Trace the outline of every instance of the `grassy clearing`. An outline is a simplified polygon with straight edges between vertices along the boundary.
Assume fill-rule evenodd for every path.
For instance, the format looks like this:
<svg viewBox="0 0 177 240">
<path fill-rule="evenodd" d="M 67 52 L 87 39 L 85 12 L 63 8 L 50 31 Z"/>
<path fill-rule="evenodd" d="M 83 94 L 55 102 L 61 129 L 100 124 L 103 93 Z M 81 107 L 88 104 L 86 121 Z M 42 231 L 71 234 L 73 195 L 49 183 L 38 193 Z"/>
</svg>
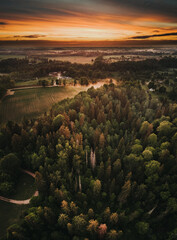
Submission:
<svg viewBox="0 0 177 240">
<path fill-rule="evenodd" d="M 49 81 L 50 84 L 52 80 L 52 77 L 42 77 L 42 78 L 30 80 L 24 81 L 20 81 L 15 83 L 15 87 L 27 86 L 38 85 L 39 80 L 45 80 Z"/>
<path fill-rule="evenodd" d="M 68 61 L 72 63 L 78 63 L 85 64 L 89 63 L 89 64 L 93 63 L 92 60 L 93 58 L 93 60 L 97 57 L 92 57 L 76 56 L 57 56 L 59 57 L 55 56 L 57 57 L 46 57 L 50 60 L 63 61 Z"/>
<path fill-rule="evenodd" d="M 78 85 L 74 86 L 70 85 L 55 87 L 35 88 L 16 90 L 15 91 L 14 95 L 10 95 L 5 97 L 0 103 L 0 125 L 8 121 L 20 122 L 24 117 L 27 119 L 35 118 L 47 112 L 51 109 L 52 105 L 64 99 L 73 97 L 81 91 L 84 91 L 93 86 L 96 88 L 100 87 L 105 84 L 109 84 L 109 79 L 100 80 L 100 81 L 93 85 L 91 84 L 87 86 L 82 86 Z"/>
<path fill-rule="evenodd" d="M 0 60 L 5 59 L 16 58 L 20 59 L 24 59 L 26 57 L 23 55 L 0 55 Z"/>
<path fill-rule="evenodd" d="M 0 237 L 2 237 L 5 235 L 7 227 L 8 227 L 13 224 L 18 222 L 22 213 L 28 207 L 24 205 L 17 205 L 10 203 L 4 202 L 0 200 Z M 33 178 L 27 174 L 23 172 L 19 179 L 18 183 L 16 187 L 16 194 L 10 196 L 10 198 L 18 200 L 24 200 L 30 198 L 34 193 L 36 189 L 35 187 L 35 183 Z"/>
<path fill-rule="evenodd" d="M 41 58 L 46 58 L 50 60 L 63 61 L 68 61 L 72 63 L 78 63 L 85 64 L 89 63 L 89 64 L 93 63 L 92 60 L 93 58 L 93 60 L 97 57 L 93 57 L 79 56 L 54 56 L 52 57 L 43 57 Z M 25 58 L 25 55 L 0 55 L 0 60 L 5 59 L 13 58 L 17 58 L 20 59 Z M 40 63 L 40 59 L 36 59 L 38 63 L 39 61 Z M 33 60 L 33 56 L 31 59 L 30 57 L 28 58 Z"/>
<path fill-rule="evenodd" d="M 33 118 L 39 116 L 44 113 L 48 111 L 54 103 L 56 103 L 66 98 L 75 96 L 78 92 L 86 90 L 89 87 L 73 86 L 67 86 L 65 87 L 59 87 L 28 89 L 20 90 L 16 90 L 14 95 L 5 97 L 0 104 L 0 122 L 2 123 L 12 120 L 10 121 L 20 122 L 24 117 L 27 118 Z"/>
<path fill-rule="evenodd" d="M 22 173 L 20 177 L 16 186 L 16 193 L 13 195 L 9 197 L 9 198 L 17 200 L 23 200 L 31 198 L 31 197 L 34 193 L 36 191 L 35 182 L 33 177 L 25 173 Z"/>
<path fill-rule="evenodd" d="M 34 79 L 36 80 L 23 81 L 17 82 L 15 83 L 15 87 L 27 86 L 36 85 L 38 84 L 38 80 Z"/>
</svg>

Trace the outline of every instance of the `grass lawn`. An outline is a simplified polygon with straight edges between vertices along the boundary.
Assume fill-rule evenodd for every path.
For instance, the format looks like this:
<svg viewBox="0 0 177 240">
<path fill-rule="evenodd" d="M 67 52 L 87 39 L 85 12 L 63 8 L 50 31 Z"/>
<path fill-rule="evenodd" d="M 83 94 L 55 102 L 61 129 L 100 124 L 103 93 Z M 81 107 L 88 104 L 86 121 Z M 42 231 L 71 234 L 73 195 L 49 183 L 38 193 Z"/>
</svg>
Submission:
<svg viewBox="0 0 177 240">
<path fill-rule="evenodd" d="M 15 58 L 20 59 L 24 59 L 25 57 L 25 55 L 0 55 L 0 60 L 5 59 Z"/>
<path fill-rule="evenodd" d="M 16 193 L 11 196 L 8 197 L 16 200 L 23 200 L 28 199 L 33 195 L 36 190 L 35 183 L 35 181 L 33 177 L 25 173 L 22 173 L 20 177 L 16 186 Z"/>
<path fill-rule="evenodd" d="M 2 123 L 12 120 L 10 121 L 20 122 L 24 117 L 27 118 L 32 118 L 37 117 L 46 112 L 51 108 L 53 104 L 58 102 L 66 98 L 75 96 L 78 92 L 86 90 L 89 87 L 73 86 L 66 86 L 66 87 L 36 88 L 32 89 L 16 90 L 14 95 L 5 97 L 0 104 L 0 122 Z"/>
<path fill-rule="evenodd" d="M 23 81 L 17 82 L 15 83 L 15 87 L 27 86 L 36 85 L 38 84 L 38 80 L 34 79 L 36 80 Z"/>
<path fill-rule="evenodd" d="M 4 202 L 0 200 L 0 238 L 4 236 L 6 232 L 6 228 L 7 228 L 11 225 L 18 222 L 22 213 L 28 207 L 25 205 L 18 205 L 10 203 Z M 23 172 L 19 179 L 18 183 L 16 187 L 16 194 L 10 196 L 10 198 L 18 200 L 24 200 L 30 198 L 34 193 L 36 189 L 35 186 L 34 178 Z"/>
<path fill-rule="evenodd" d="M 41 78 L 32 80 L 24 81 L 20 81 L 15 83 L 15 87 L 27 86 L 38 85 L 39 80 L 45 80 L 49 81 L 50 84 L 52 80 L 52 77 L 43 77 Z"/>
<path fill-rule="evenodd" d="M 56 56 L 54 57 L 46 57 L 50 60 L 63 61 L 68 61 L 72 63 L 76 63 L 87 64 L 87 63 L 91 64 L 93 63 L 92 60 L 93 59 L 94 61 L 96 57 L 92 57 L 80 56 Z"/>
<path fill-rule="evenodd" d="M 70 85 L 55 87 L 38 88 L 22 89 L 17 89 L 13 95 L 6 96 L 0 103 L 0 125 L 2 125 L 8 121 L 20 122 L 23 118 L 30 119 L 38 117 L 51 109 L 52 105 L 66 98 L 71 98 L 78 94 L 81 91 L 85 91 L 92 86 L 96 88 L 100 87 L 105 84 L 109 84 L 108 80 L 103 79 L 95 84 L 91 84 L 87 86 L 75 85 L 77 86 Z"/>
<path fill-rule="evenodd" d="M 32 80 L 24 81 L 17 82 L 15 83 L 15 87 L 19 87 L 28 86 L 38 85 L 39 80 L 47 80 L 49 83 L 50 86 L 53 79 L 54 80 L 56 81 L 57 78 L 53 77 L 55 78 L 49 77 L 45 77 L 41 78 Z M 72 78 L 64 79 L 61 78 L 61 81 L 63 85 L 63 80 L 67 81 L 66 82 L 66 84 L 71 85 L 73 84 L 74 80 Z"/>
</svg>

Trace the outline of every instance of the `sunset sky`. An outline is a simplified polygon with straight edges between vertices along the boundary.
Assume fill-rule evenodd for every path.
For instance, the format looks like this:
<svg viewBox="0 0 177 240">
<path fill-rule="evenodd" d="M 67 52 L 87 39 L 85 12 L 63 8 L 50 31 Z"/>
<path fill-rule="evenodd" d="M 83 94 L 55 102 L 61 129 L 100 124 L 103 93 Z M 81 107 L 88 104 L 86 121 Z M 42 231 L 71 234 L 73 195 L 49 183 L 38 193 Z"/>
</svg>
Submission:
<svg viewBox="0 0 177 240">
<path fill-rule="evenodd" d="M 159 43 L 165 40 L 173 40 L 173 42 L 177 41 L 177 0 L 0 0 L 0 41 L 41 40 L 47 40 L 65 42 L 74 42 L 95 41 L 104 42 L 109 41 L 113 42 L 122 41 L 135 41 L 139 43 L 155 40 Z"/>
</svg>

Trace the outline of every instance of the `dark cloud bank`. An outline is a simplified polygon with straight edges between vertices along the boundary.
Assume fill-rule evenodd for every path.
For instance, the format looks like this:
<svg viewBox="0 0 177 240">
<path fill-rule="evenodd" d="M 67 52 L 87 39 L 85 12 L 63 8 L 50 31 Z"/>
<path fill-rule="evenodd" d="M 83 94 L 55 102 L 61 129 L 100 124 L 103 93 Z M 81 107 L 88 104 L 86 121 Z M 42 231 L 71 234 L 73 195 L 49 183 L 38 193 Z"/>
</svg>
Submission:
<svg viewBox="0 0 177 240">
<path fill-rule="evenodd" d="M 173 32 L 173 33 L 158 34 L 149 35 L 135 36 L 134 36 L 129 39 L 147 39 L 157 37 L 172 36 L 177 36 L 177 32 Z"/>
</svg>

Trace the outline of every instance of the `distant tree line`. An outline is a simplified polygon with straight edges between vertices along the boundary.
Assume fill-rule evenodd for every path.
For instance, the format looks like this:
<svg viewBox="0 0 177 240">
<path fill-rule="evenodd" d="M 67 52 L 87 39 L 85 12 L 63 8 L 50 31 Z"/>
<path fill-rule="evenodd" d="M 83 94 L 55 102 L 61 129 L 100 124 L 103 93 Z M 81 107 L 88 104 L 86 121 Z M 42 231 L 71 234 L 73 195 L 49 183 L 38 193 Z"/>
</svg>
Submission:
<svg viewBox="0 0 177 240">
<path fill-rule="evenodd" d="M 177 59 L 170 57 L 166 57 L 159 60 L 153 59 L 149 59 L 141 61 L 135 62 L 120 61 L 112 63 L 105 62 L 102 56 L 98 56 L 95 60 L 93 64 L 82 64 L 50 60 L 49 62 L 31 62 L 26 59 L 6 59 L 0 61 L 0 73 L 9 73 L 8 77 L 7 84 L 2 83 L 2 81 L 0 78 L 0 91 L 1 97 L 9 86 L 9 80 L 12 87 L 15 81 L 22 81 L 34 79 L 48 76 L 50 72 L 62 72 L 63 76 L 68 76 L 74 79 L 82 85 L 87 85 L 95 82 L 99 79 L 107 78 L 108 77 L 112 77 L 114 72 L 118 72 L 123 75 L 124 73 L 128 73 L 129 75 L 143 73 L 151 71 L 156 71 L 161 69 L 172 68 L 176 68 L 177 64 Z M 127 76 L 122 77 L 122 80 L 126 80 Z M 131 77 L 128 77 L 128 80 L 131 81 Z M 45 86 L 47 82 L 43 82 Z"/>
</svg>

